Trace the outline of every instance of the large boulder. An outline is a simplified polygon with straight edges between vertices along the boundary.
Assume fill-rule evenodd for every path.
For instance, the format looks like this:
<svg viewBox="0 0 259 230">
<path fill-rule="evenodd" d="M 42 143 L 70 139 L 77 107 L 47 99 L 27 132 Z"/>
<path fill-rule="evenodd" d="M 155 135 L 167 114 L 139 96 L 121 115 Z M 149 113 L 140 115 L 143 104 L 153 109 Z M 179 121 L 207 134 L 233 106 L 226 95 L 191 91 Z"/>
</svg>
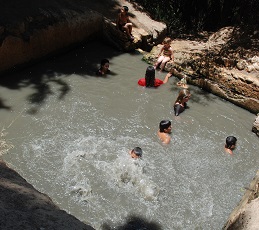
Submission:
<svg viewBox="0 0 259 230">
<path fill-rule="evenodd" d="M 225 99 L 256 114 L 259 112 L 259 73 L 255 67 L 252 71 L 249 67 L 249 63 L 253 63 L 256 67 L 258 58 L 254 55 L 250 56 L 249 55 L 241 57 L 237 54 L 233 54 L 229 57 L 219 55 L 219 53 L 222 48 L 231 38 L 230 34 L 234 31 L 228 27 L 211 35 L 206 41 L 184 40 L 176 39 L 172 41 L 172 46 L 174 50 L 174 62 L 170 61 L 165 65 L 165 70 L 169 71 L 172 67 L 176 77 L 181 78 L 187 75 L 187 82 L 190 84 L 196 85 Z M 156 61 L 158 52 L 161 48 L 161 45 L 156 45 L 151 51 L 143 56 L 143 59 L 152 65 Z M 236 64 L 243 60 L 244 64 L 244 70 L 239 70 Z"/>
<path fill-rule="evenodd" d="M 259 114 L 257 114 L 257 116 L 253 124 L 252 130 L 255 134 L 256 132 L 256 134 L 259 138 Z"/>
<path fill-rule="evenodd" d="M 257 230 L 259 225 L 259 197 L 258 199 L 259 193 L 259 171 L 257 171 L 256 175 L 251 182 L 249 186 L 250 187 L 245 187 L 245 192 L 242 198 L 236 208 L 232 211 L 225 224 L 222 230 Z"/>
<path fill-rule="evenodd" d="M 0 48 L 0 72 L 3 72 L 32 61 L 42 58 L 60 51 L 74 44 L 76 44 L 96 36 L 99 34 L 102 28 L 102 22 L 103 20 L 102 15 L 90 10 L 86 10 L 82 12 L 78 12 L 70 10 L 65 10 L 61 12 L 52 13 L 50 17 L 48 10 L 42 10 L 40 14 L 33 16 L 29 15 L 27 21 L 20 21 L 8 29 L 8 26 L 1 30 L 4 33 L 0 35 L 3 39 Z"/>
<path fill-rule="evenodd" d="M 31 5 L 29 1 L 17 2 L 21 7 L 26 8 L 24 11 L 20 11 L 17 4 L 17 13 L 11 4 L 6 4 L 4 8 L 0 8 L 0 16 L 5 17 L 6 23 L 0 24 L 0 73 L 4 72 L 53 54 L 60 52 L 77 44 L 89 40 L 100 39 L 112 45 L 116 48 L 123 51 L 131 51 L 140 48 L 145 50 L 149 50 L 163 38 L 166 32 L 166 25 L 160 22 L 153 21 L 146 13 L 139 11 L 139 7 L 128 2 L 127 5 L 130 9 L 130 13 L 133 25 L 133 34 L 135 38 L 134 42 L 130 42 L 125 34 L 117 29 L 114 22 L 119 9 L 125 2 L 121 0 L 112 2 L 92 1 L 68 0 L 42 1 L 36 0 Z M 21 16 L 16 19 L 16 15 Z"/>
<path fill-rule="evenodd" d="M 0 200 L 0 229 L 24 229 L 29 230 L 42 229 L 69 230 L 73 229 L 82 230 L 95 230 L 90 226 L 80 221 L 73 216 L 58 208 L 48 196 L 39 192 L 16 172 L 8 167 L 4 162 L 0 160 Z"/>
<path fill-rule="evenodd" d="M 143 50 L 150 51 L 154 45 L 158 44 L 165 36 L 167 31 L 167 28 L 165 24 L 161 22 L 155 21 L 146 13 L 143 10 L 140 5 L 134 4 L 127 1 L 127 6 L 129 7 L 130 17 L 130 21 L 132 22 L 133 26 L 132 34 L 135 38 L 133 42 L 129 41 L 126 34 L 117 29 L 113 19 L 112 19 L 107 16 L 104 17 L 103 29 L 102 31 L 104 40 L 113 46 L 120 50 L 125 51 L 131 51 L 140 48 Z M 120 3 L 117 9 L 119 10 L 122 5 L 125 5 L 125 3 Z"/>
</svg>

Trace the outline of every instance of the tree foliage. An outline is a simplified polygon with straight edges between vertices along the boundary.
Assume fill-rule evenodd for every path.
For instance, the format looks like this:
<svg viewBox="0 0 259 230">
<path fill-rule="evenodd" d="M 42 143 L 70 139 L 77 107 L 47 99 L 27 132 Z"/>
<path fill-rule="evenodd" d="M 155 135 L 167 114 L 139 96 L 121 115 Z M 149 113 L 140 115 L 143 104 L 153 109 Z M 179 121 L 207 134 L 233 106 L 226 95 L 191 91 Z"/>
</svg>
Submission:
<svg viewBox="0 0 259 230">
<path fill-rule="evenodd" d="M 221 27 L 228 26 L 250 26 L 258 28 L 259 22 L 259 0 L 248 0 L 250 1 L 242 0 L 136 0 L 133 2 L 139 3 L 157 20 L 164 21 L 167 25 L 169 34 L 176 33 L 193 33 L 201 31 L 201 30 L 214 31 Z"/>
</svg>

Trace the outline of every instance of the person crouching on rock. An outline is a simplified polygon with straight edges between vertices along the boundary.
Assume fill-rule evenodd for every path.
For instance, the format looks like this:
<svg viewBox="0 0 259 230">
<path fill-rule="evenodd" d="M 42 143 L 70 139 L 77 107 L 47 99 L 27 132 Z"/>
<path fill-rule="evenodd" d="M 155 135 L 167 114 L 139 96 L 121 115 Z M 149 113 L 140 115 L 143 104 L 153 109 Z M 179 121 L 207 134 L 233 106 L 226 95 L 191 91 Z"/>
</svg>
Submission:
<svg viewBox="0 0 259 230">
<path fill-rule="evenodd" d="M 128 10 L 129 10 L 127 6 L 122 6 L 119 13 L 116 21 L 116 25 L 119 30 L 123 32 L 126 32 L 127 35 L 129 40 L 132 41 L 134 40 L 134 36 L 132 34 L 132 24 L 129 19 Z"/>
</svg>

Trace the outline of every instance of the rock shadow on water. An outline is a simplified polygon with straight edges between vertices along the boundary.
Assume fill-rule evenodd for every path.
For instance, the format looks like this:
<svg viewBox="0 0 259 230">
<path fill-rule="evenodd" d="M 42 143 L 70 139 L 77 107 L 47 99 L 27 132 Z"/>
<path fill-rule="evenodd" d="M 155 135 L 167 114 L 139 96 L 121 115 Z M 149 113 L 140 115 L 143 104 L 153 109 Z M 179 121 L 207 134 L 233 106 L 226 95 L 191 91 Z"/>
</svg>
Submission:
<svg viewBox="0 0 259 230">
<path fill-rule="evenodd" d="M 108 80 L 119 74 L 112 70 L 112 58 L 118 56 L 122 53 L 109 46 L 104 44 L 100 41 L 97 40 L 86 43 L 78 44 L 77 46 L 51 57 L 46 57 L 42 59 L 25 66 L 17 66 L 2 76 L 0 80 L 0 86 L 12 90 L 20 90 L 24 88 L 32 88 L 34 92 L 28 95 L 27 96 L 27 101 L 31 108 L 26 112 L 29 114 L 36 114 L 47 101 L 50 96 L 56 95 L 59 101 L 64 100 L 71 90 L 74 90 L 69 82 L 68 78 L 75 74 L 87 80 L 90 77 L 96 77 L 96 72 L 99 68 L 101 59 L 106 57 L 110 62 L 110 74 L 104 77 Z M 11 110 L 11 105 L 5 105 L 5 95 L 0 95 L 0 108 Z M 58 91 L 53 89 L 58 86 Z"/>
<path fill-rule="evenodd" d="M 144 218 L 139 216 L 132 215 L 130 216 L 129 216 L 124 224 L 121 224 L 115 227 L 116 226 L 112 226 L 113 224 L 108 223 L 104 223 L 101 228 L 103 230 L 162 230 L 162 227 L 157 223 L 153 221 L 149 221 Z"/>
</svg>

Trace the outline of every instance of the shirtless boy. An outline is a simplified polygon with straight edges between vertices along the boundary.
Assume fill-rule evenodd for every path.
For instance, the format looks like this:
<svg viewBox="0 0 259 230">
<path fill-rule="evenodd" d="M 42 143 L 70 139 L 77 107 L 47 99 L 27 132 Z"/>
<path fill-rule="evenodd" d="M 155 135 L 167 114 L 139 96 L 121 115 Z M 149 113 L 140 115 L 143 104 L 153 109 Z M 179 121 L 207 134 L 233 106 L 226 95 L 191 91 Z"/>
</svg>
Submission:
<svg viewBox="0 0 259 230">
<path fill-rule="evenodd" d="M 168 135 L 170 134 L 172 129 L 171 122 L 168 120 L 162 120 L 159 125 L 158 136 L 162 142 L 162 143 L 167 144 L 169 144 L 171 139 L 172 138 Z"/>
<path fill-rule="evenodd" d="M 131 33 L 132 31 L 132 24 L 129 19 L 128 11 L 128 7 L 126 6 L 122 6 L 121 10 L 120 8 L 120 13 L 119 13 L 117 18 L 116 23 L 117 28 L 123 32 L 125 31 L 129 39 L 129 40 L 133 41 L 134 39 L 134 35 L 133 37 Z"/>
</svg>

